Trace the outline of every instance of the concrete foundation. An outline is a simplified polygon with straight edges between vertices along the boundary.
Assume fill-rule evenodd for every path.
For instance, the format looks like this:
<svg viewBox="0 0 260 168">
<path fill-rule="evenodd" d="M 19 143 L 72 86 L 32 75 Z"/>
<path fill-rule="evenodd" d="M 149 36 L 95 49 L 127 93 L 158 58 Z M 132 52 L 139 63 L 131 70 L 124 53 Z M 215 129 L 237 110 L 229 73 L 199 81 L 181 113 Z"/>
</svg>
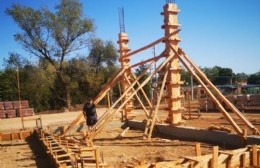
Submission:
<svg viewBox="0 0 260 168">
<path fill-rule="evenodd" d="M 227 133 L 222 131 L 213 131 L 205 129 L 201 129 L 193 127 L 178 126 L 172 127 L 166 124 L 159 124 L 155 126 L 158 132 L 163 135 L 177 139 L 184 140 L 196 141 L 215 144 L 217 145 L 229 147 L 243 147 L 247 145 L 256 144 L 260 145 L 260 136 L 248 136 L 246 140 L 244 140 L 241 136 L 234 134 Z M 132 120 L 127 122 L 128 125 L 133 129 L 144 130 L 145 126 L 145 122 Z"/>
</svg>

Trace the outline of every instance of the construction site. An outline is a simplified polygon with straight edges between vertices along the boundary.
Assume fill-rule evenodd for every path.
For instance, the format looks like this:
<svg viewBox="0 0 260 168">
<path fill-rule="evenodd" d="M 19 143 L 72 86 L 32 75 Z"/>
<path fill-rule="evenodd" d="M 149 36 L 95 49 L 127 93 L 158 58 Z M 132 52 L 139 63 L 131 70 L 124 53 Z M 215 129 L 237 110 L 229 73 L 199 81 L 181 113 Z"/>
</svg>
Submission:
<svg viewBox="0 0 260 168">
<path fill-rule="evenodd" d="M 164 32 L 164 36 L 136 50 L 129 49 L 129 38 L 124 26 L 123 15 L 120 16 L 120 32 L 118 36 L 118 46 L 120 69 L 93 99 L 94 103 L 97 107 L 98 122 L 90 129 L 87 128 L 82 110 L 70 112 L 51 114 L 32 115 L 31 110 L 22 110 L 33 116 L 27 116 L 21 113 L 19 118 L 0 119 L 0 167 L 33 167 L 44 168 L 48 167 L 59 168 L 103 167 L 154 168 L 213 168 L 260 167 L 260 117 L 259 113 L 260 101 L 260 95 L 224 96 L 220 91 L 207 77 L 186 52 L 177 45 L 181 42 L 179 35 L 181 28 L 177 18 L 180 11 L 177 4 L 169 1 L 162 7 L 162 25 L 158 25 Z M 159 44 L 164 44 L 164 50 L 158 55 L 154 55 L 147 59 L 134 64 L 129 61 L 136 55 Z M 185 87 L 181 75 L 181 69 L 186 69 L 193 78 L 199 85 L 198 89 Z M 155 78 L 152 97 L 147 96 L 143 88 L 148 83 Z M 114 87 L 120 87 L 120 97 L 115 100 L 111 101 L 110 92 Z M 133 73 L 133 69 L 141 65 L 148 65 L 146 69 L 138 76 Z M 6 106 L 17 107 L 21 112 L 21 102 L 8 102 Z M 107 99 L 107 105 L 98 106 L 103 99 Z M 0 105 L 1 110 L 6 109 L 5 102 Z M 140 83 L 140 81 L 149 71 L 149 75 Z M 25 109 L 30 109 L 27 105 Z"/>
</svg>

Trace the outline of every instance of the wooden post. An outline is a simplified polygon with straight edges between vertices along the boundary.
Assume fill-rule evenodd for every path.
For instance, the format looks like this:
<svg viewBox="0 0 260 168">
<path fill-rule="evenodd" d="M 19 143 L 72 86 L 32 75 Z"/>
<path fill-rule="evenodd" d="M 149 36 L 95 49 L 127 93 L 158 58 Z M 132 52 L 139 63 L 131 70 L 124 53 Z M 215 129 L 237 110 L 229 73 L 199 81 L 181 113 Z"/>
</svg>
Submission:
<svg viewBox="0 0 260 168">
<path fill-rule="evenodd" d="M 68 153 L 69 152 L 68 141 L 66 141 L 66 152 Z"/>
<path fill-rule="evenodd" d="M 257 151 L 257 165 L 260 166 L 260 151 Z"/>
<path fill-rule="evenodd" d="M 107 98 L 108 108 L 112 107 L 111 106 L 111 105 L 110 102 L 111 104 L 110 98 L 110 94 L 111 93 L 107 92 Z"/>
<path fill-rule="evenodd" d="M 181 123 L 182 118 L 181 111 L 182 113 L 181 106 L 181 102 L 180 85 L 182 84 L 181 80 L 181 76 L 180 73 L 181 69 L 179 65 L 179 61 L 178 57 L 173 57 L 170 62 L 170 66 L 166 69 L 165 67 L 163 71 L 169 71 L 166 84 L 167 88 L 167 94 L 166 98 L 168 103 L 168 117 L 166 121 L 170 124 L 177 124 Z M 179 10 L 176 4 L 172 3 L 167 3 L 163 8 L 164 10 L 162 14 L 164 15 L 164 24 L 161 28 L 165 29 L 165 36 L 169 35 L 169 34 L 178 30 L 180 25 L 178 23 L 178 19 L 177 15 L 179 12 Z M 165 44 L 165 54 L 167 58 L 168 56 L 176 54 L 171 50 L 170 46 L 176 49 L 178 48 L 178 43 L 181 41 L 179 40 L 178 33 L 174 35 L 163 41 Z"/>
<path fill-rule="evenodd" d="M 246 154 L 244 152 L 241 156 L 241 164 L 242 168 L 246 168 L 247 167 L 246 162 Z"/>
<path fill-rule="evenodd" d="M 212 157 L 211 164 L 211 168 L 217 168 L 218 164 L 218 148 L 219 150 L 218 146 L 214 146 L 213 149 Z"/>
<path fill-rule="evenodd" d="M 257 158 L 258 160 L 257 153 L 258 155 L 257 150 L 257 145 L 252 145 L 252 162 L 253 166 L 257 167 L 258 165 L 258 163 Z"/>
<path fill-rule="evenodd" d="M 196 157 L 197 156 L 201 156 L 201 144 L 200 143 L 196 143 L 195 146 Z"/>
<path fill-rule="evenodd" d="M 100 161 L 99 156 L 99 151 L 97 147 L 96 149 L 94 149 L 95 158 L 96 162 L 96 168 L 99 168 L 99 161 L 100 163 L 99 159 Z"/>
<path fill-rule="evenodd" d="M 189 89 L 187 90 L 188 94 L 187 92 L 188 97 L 187 95 L 188 99 L 188 109 L 189 115 L 189 119 L 191 119 L 191 101 L 190 90 Z"/>
<path fill-rule="evenodd" d="M 128 47 L 128 43 L 129 41 L 127 35 L 128 34 L 124 32 L 120 32 L 119 34 L 119 38 L 118 42 L 119 46 L 119 55 L 120 53 L 119 61 L 121 64 L 121 68 L 126 69 L 125 74 L 124 72 L 123 76 L 129 79 L 130 80 L 131 71 L 130 66 L 130 57 L 124 57 L 130 50 Z M 122 119 L 123 120 L 127 120 L 129 112 L 130 114 L 133 108 L 133 101 L 131 100 L 127 102 L 123 109 L 123 113 L 124 115 Z M 125 92 L 129 86 L 129 84 L 125 78 L 121 78 L 122 91 Z M 131 90 L 126 94 L 124 99 L 127 99 L 131 94 L 133 91 Z"/>
</svg>

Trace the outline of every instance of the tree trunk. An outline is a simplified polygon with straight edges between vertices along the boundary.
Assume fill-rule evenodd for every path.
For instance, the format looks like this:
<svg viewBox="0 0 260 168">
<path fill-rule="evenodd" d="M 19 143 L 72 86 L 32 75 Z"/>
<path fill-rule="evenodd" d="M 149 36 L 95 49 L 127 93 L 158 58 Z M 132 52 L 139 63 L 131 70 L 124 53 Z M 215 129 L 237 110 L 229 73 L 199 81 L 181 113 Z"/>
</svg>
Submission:
<svg viewBox="0 0 260 168">
<path fill-rule="evenodd" d="M 61 84 L 62 84 L 62 86 L 65 90 L 66 98 L 62 99 L 65 101 L 66 105 L 66 106 L 68 109 L 69 111 L 71 108 L 71 96 L 68 81 L 67 83 L 63 77 L 63 76 L 62 72 L 63 68 L 59 68 L 59 71 L 57 71 L 58 79 L 59 79 Z"/>
<path fill-rule="evenodd" d="M 71 97 L 70 90 L 68 84 L 66 84 L 65 88 L 66 86 L 66 104 L 68 109 L 70 110 L 71 108 Z"/>
</svg>

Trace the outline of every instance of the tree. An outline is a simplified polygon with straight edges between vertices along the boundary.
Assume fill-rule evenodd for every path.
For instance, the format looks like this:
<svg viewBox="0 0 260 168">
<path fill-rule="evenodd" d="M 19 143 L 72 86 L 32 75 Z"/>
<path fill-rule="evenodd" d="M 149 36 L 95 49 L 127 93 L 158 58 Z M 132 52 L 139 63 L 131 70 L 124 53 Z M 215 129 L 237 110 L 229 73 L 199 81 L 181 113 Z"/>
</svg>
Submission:
<svg viewBox="0 0 260 168">
<path fill-rule="evenodd" d="M 249 75 L 248 80 L 248 84 L 260 84 L 260 70 L 259 72 Z"/>
<path fill-rule="evenodd" d="M 71 105 L 71 98 L 69 85 L 70 81 L 64 76 L 64 69 L 66 68 L 65 59 L 74 54 L 81 49 L 86 47 L 89 41 L 87 36 L 93 29 L 93 24 L 91 20 L 83 16 L 82 8 L 82 4 L 77 1 L 79 0 L 61 0 L 60 4 L 55 7 L 55 12 L 45 9 L 36 10 L 29 7 L 18 5 L 20 4 L 15 4 L 11 7 L 6 9 L 6 13 L 12 17 L 19 27 L 21 31 L 15 35 L 15 39 L 22 45 L 25 50 L 41 59 L 47 60 L 54 68 L 57 76 L 57 81 L 60 85 L 61 89 L 65 96 L 60 99 L 65 102 L 69 109 Z"/>
<path fill-rule="evenodd" d="M 114 45 L 111 41 L 107 41 L 105 42 L 98 38 L 94 38 L 96 39 L 92 39 L 89 48 L 90 52 L 87 58 L 87 65 L 88 69 L 87 78 L 88 85 L 93 89 L 89 91 L 90 93 L 90 97 L 94 97 L 100 90 L 102 86 L 103 85 L 107 83 L 108 81 L 112 76 L 112 75 L 118 68 L 116 65 L 117 59 L 118 61 L 118 56 L 117 51 Z"/>
<path fill-rule="evenodd" d="M 87 59 L 89 65 L 91 65 L 93 71 L 97 74 L 99 73 L 99 71 L 105 68 L 113 68 L 118 58 L 118 55 L 116 49 L 111 41 L 104 42 L 100 39 L 98 38 L 94 38 L 96 39 L 92 39 L 90 45 L 90 52 Z"/>
<path fill-rule="evenodd" d="M 207 67 L 202 69 L 202 70 L 212 83 L 216 85 L 219 85 L 232 84 L 234 74 L 233 73 L 232 69 L 228 68 L 224 68 L 217 66 L 212 67 L 214 68 L 209 68 Z"/>
<path fill-rule="evenodd" d="M 247 82 L 247 80 L 249 76 L 247 74 L 243 73 L 239 73 L 235 74 L 235 81 L 236 83 L 240 83 Z"/>
</svg>

